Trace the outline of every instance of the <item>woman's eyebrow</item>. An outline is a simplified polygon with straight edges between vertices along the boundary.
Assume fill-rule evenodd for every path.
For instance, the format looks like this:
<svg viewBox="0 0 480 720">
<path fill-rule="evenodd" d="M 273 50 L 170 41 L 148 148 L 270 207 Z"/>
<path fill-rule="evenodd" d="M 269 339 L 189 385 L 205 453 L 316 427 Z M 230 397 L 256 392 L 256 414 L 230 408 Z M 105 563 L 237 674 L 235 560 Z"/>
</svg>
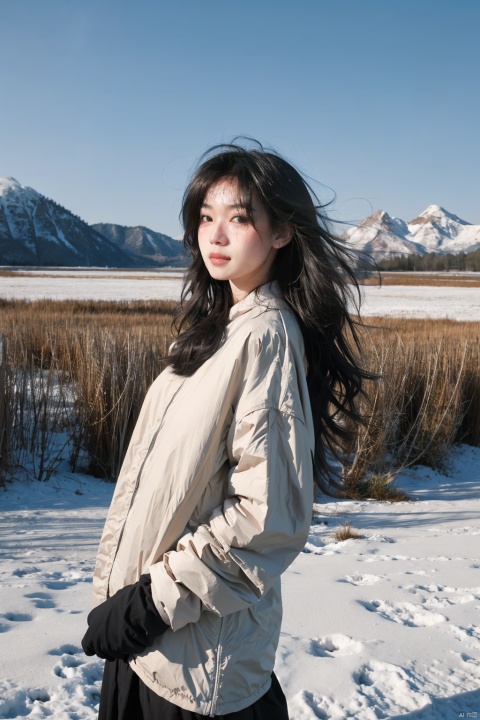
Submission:
<svg viewBox="0 0 480 720">
<path fill-rule="evenodd" d="M 238 204 L 234 204 L 226 205 L 227 209 L 240 209 L 247 210 L 248 206 L 245 204 L 236 203 Z M 210 209 L 213 207 L 212 206 L 206 203 L 202 203 L 201 207 L 206 209 Z M 248 209 L 252 212 L 256 210 L 252 207 Z"/>
</svg>

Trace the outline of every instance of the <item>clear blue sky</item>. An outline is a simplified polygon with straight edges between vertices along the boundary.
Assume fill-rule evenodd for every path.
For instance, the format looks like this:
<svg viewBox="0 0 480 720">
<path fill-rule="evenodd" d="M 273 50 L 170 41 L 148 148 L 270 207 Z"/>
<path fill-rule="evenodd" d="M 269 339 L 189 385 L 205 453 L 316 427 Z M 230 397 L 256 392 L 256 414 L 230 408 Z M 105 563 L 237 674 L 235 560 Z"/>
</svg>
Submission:
<svg viewBox="0 0 480 720">
<path fill-rule="evenodd" d="M 379 208 L 408 221 L 432 203 L 440 204 L 469 222 L 480 223 L 480 1 L 476 0 L 258 0 L 0 0 L 0 175 L 12 176 L 66 206 L 88 222 L 112 222 L 127 225 L 141 224 L 178 237 L 178 212 L 186 179 L 200 153 L 210 145 L 246 133 L 276 148 L 319 183 L 315 186 L 324 201 L 337 194 L 332 210 L 336 218 L 356 222 Z"/>
</svg>

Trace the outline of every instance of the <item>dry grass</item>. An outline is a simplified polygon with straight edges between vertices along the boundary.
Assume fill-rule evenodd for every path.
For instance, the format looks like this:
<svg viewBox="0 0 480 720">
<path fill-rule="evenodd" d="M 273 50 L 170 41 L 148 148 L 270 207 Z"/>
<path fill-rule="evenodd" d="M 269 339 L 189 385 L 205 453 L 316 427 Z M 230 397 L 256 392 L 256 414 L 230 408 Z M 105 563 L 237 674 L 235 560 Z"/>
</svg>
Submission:
<svg viewBox="0 0 480 720">
<path fill-rule="evenodd" d="M 348 448 L 344 479 L 347 490 L 352 496 L 366 493 L 364 483 L 369 476 L 383 477 L 395 474 L 396 470 L 420 463 L 436 468 L 442 468 L 449 449 L 455 443 L 464 442 L 474 445 L 480 445 L 480 324 L 439 320 L 383 319 L 369 319 L 362 333 L 362 364 L 379 375 L 379 380 L 367 383 L 366 390 L 367 397 L 359 401 L 366 425 L 357 430 L 352 445 Z"/>
<path fill-rule="evenodd" d="M 12 410 L 11 412 L 12 385 L 9 368 L 6 362 L 6 341 L 3 335 L 0 334 L 0 487 L 4 487 L 4 482 L 8 467 L 8 455 L 10 443 L 11 421 Z"/>
<path fill-rule="evenodd" d="M 425 286 L 468 287 L 480 287 L 480 273 L 430 272 L 400 272 L 380 271 L 382 285 Z M 128 275 L 129 280 L 172 279 L 177 278 L 162 268 L 146 268 L 147 275 L 139 275 L 140 270 L 133 271 L 118 269 L 112 270 L 111 277 L 117 277 L 121 274 Z M 46 270 L 40 272 L 37 267 L 34 272 L 26 270 L 14 270 L 0 269 L 0 277 L 32 277 L 55 278 L 59 277 L 58 272 Z M 67 275 L 62 273 L 61 277 L 75 279 L 79 277 L 92 276 L 93 270 L 79 270 Z M 374 275 L 360 280 L 362 285 L 378 285 L 378 277 Z M 101 277 L 105 277 L 103 269 Z M 155 271 L 155 275 L 150 274 Z M 178 267 L 177 271 L 182 269 Z"/>
<path fill-rule="evenodd" d="M 69 445 L 71 469 L 84 468 L 95 474 L 115 481 L 147 388 L 164 367 L 163 359 L 171 341 L 171 316 L 175 303 L 163 301 L 140 302 L 0 301 L 0 332 L 8 336 L 7 364 L 0 387 L 0 437 L 6 427 L 10 438 L 1 452 L 2 459 L 20 453 L 43 456 L 32 472 L 45 478 L 54 470 L 47 458 L 53 447 L 52 435 L 61 428 Z M 345 451 L 344 480 L 346 494 L 352 497 L 399 501 L 407 498 L 392 484 L 399 469 L 418 463 L 441 468 L 452 444 L 463 442 L 480 446 L 480 323 L 455 322 L 450 320 L 368 319 L 362 334 L 362 365 L 377 374 L 380 379 L 367 383 L 366 396 L 359 401 L 366 425 L 355 430 L 354 441 Z"/>
<path fill-rule="evenodd" d="M 464 275 L 446 272 L 442 273 L 402 272 L 389 272 L 385 271 L 380 273 L 381 279 L 383 285 L 422 286 L 468 287 L 480 287 L 480 273 L 475 275 L 469 274 Z M 362 279 L 361 284 L 366 285 L 378 285 L 378 278 L 376 277 Z"/>
<path fill-rule="evenodd" d="M 75 271 L 70 274 L 60 273 L 57 271 L 40 271 L 31 269 L 31 271 L 21 270 L 0 270 L 0 277 L 19 277 L 42 278 L 49 278 L 56 279 L 60 277 L 66 279 L 90 278 L 95 279 L 95 271 L 89 270 L 88 269 Z M 102 268 L 100 278 L 117 278 L 128 273 L 128 280 L 140 280 L 144 281 L 162 279 L 175 280 L 178 278 L 166 269 L 153 267 L 142 270 L 149 274 L 142 275 L 138 274 L 141 270 L 137 269 L 133 271 L 121 269 L 112 269 L 108 274 Z"/>
<path fill-rule="evenodd" d="M 14 277 L 18 275 L 25 275 L 28 273 L 24 273 L 8 270 L 0 270 L 0 277 Z"/>
<path fill-rule="evenodd" d="M 336 542 L 341 542 L 350 539 L 361 539 L 365 537 L 365 536 L 351 526 L 351 522 L 347 520 L 341 525 L 337 526 L 333 533 L 333 537 Z"/>
<path fill-rule="evenodd" d="M 85 469 L 95 475 L 115 481 L 143 399 L 149 386 L 164 367 L 163 359 L 172 340 L 170 325 L 174 303 L 166 301 L 148 302 L 110 302 L 0 301 L 0 331 L 8 337 L 7 354 L 8 364 L 15 375 L 15 407 L 11 424 L 15 429 L 13 442 L 17 456 L 19 452 L 28 453 L 32 459 L 41 457 L 33 471 L 35 477 L 44 477 L 52 473 L 52 466 L 45 466 L 60 416 L 70 418 L 67 434 L 71 450 L 70 465 L 74 471 L 83 457 L 87 459 Z M 68 393 L 71 397 L 70 409 L 65 407 Z M 52 421 L 47 422 L 47 413 Z"/>
<path fill-rule="evenodd" d="M 410 499 L 406 493 L 394 485 L 396 477 L 395 473 L 390 473 L 382 475 L 374 474 L 367 474 L 354 485 L 350 487 L 347 496 L 354 499 L 364 499 L 375 500 L 385 502 L 404 502 Z"/>
</svg>

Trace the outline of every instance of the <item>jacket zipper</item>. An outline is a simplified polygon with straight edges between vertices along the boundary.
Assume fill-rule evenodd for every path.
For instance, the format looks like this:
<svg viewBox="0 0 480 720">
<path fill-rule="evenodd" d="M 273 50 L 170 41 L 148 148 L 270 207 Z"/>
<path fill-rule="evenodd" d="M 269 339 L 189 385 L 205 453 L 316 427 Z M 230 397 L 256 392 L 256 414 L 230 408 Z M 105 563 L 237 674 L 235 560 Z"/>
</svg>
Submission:
<svg viewBox="0 0 480 720">
<path fill-rule="evenodd" d="M 216 654 L 216 669 L 214 686 L 212 695 L 212 699 L 210 704 L 210 708 L 209 717 L 215 717 L 215 713 L 214 711 L 217 699 L 219 682 L 220 678 L 221 659 L 222 649 L 222 639 L 224 619 L 222 616 L 221 621 L 218 643 Z"/>
<path fill-rule="evenodd" d="M 173 395 L 164 412 L 159 425 L 151 440 L 146 454 L 138 473 L 129 506 L 119 537 L 112 562 L 107 582 L 107 597 L 109 597 L 109 588 L 110 580 L 117 554 L 123 537 L 126 521 L 134 502 L 139 486 L 144 467 L 149 456 L 155 444 L 158 434 L 163 426 L 166 414 L 175 397 L 185 381 L 184 379 Z"/>
</svg>

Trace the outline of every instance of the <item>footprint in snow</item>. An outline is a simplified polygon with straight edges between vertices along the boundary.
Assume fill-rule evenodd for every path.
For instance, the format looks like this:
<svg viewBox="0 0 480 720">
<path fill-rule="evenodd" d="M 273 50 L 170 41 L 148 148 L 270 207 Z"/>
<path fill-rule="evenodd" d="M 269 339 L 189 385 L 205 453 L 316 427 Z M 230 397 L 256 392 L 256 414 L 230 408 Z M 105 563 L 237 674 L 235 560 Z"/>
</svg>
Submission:
<svg viewBox="0 0 480 720">
<path fill-rule="evenodd" d="M 405 714 L 423 707 L 430 702 L 430 698 L 416 683 L 414 677 L 403 668 L 389 663 L 372 660 L 362 665 L 352 676 L 359 689 L 359 693 L 369 699 L 369 704 L 375 708 L 375 717 L 389 717 Z"/>
<path fill-rule="evenodd" d="M 364 608 L 371 612 L 376 612 L 383 618 L 411 627 L 426 627 L 447 621 L 447 617 L 443 614 L 431 612 L 422 606 L 407 602 L 401 602 L 395 603 L 384 600 L 374 600 L 370 602 L 366 601 L 358 601 Z"/>
<path fill-rule="evenodd" d="M 84 664 L 85 661 L 75 655 L 64 653 L 61 657 L 58 663 L 54 667 L 54 673 L 59 677 L 67 679 L 71 679 L 77 675 L 76 670 L 78 667 Z"/>
<path fill-rule="evenodd" d="M 64 645 L 57 649 L 51 650 L 49 654 L 60 656 L 52 671 L 60 678 L 80 684 L 83 688 L 83 692 L 89 694 L 95 703 L 99 701 L 99 687 L 97 687 L 102 678 L 103 672 L 103 662 L 96 659 L 94 660 L 86 659 L 81 648 L 71 645 Z M 91 686 L 89 690 L 87 686 Z"/>
<path fill-rule="evenodd" d="M 50 694 L 43 688 L 34 688 L 26 689 L 9 680 L 4 680 L 0 679 L 0 718 L 15 718 L 20 717 L 43 718 L 53 716 L 53 712 L 44 705 L 51 700 Z M 74 718 L 70 714 L 69 718 Z"/>
<path fill-rule="evenodd" d="M 59 660 L 54 667 L 54 673 L 61 678 L 68 679 L 77 678 L 82 675 L 88 663 L 86 663 L 82 648 L 71 644 L 65 644 L 51 650 L 50 649 L 49 654 L 55 656 L 59 656 Z"/>
<path fill-rule="evenodd" d="M 31 599 L 35 607 L 39 609 L 46 609 L 55 608 L 56 604 L 48 593 L 38 592 L 28 593 L 24 597 Z"/>
<path fill-rule="evenodd" d="M 383 577 L 375 575 L 357 573 L 354 575 L 347 575 L 339 581 L 342 582 L 346 582 L 357 586 L 364 585 L 371 585 L 381 581 Z"/>
<path fill-rule="evenodd" d="M 446 535 L 446 534 L 453 535 L 462 535 L 467 534 L 473 536 L 480 534 L 480 528 L 473 526 L 463 526 L 465 527 L 449 528 L 444 528 L 440 529 L 435 527 L 435 530 L 441 534 Z"/>
<path fill-rule="evenodd" d="M 379 562 L 402 561 L 411 561 L 420 560 L 420 558 L 415 558 L 407 556 L 401 555 L 387 555 L 378 553 L 378 549 L 375 548 L 364 553 L 359 553 L 358 561 L 365 563 Z"/>
<path fill-rule="evenodd" d="M 63 590 L 74 586 L 81 582 L 91 582 L 91 577 L 85 573 L 74 570 L 70 570 L 64 573 L 60 572 L 46 573 L 42 582 L 42 586 L 50 590 Z"/>
<path fill-rule="evenodd" d="M 332 717 L 331 712 L 331 700 L 325 696 L 320 696 L 307 690 L 303 690 L 295 696 L 289 704 L 295 715 L 294 716 L 302 719 L 328 720 Z"/>
<path fill-rule="evenodd" d="M 68 655 L 74 655 L 82 652 L 82 648 L 71 644 L 65 644 L 53 649 L 48 652 L 49 655 L 54 655 L 54 656 L 67 654 Z"/>
<path fill-rule="evenodd" d="M 42 703 L 48 702 L 50 699 L 50 695 L 45 689 L 41 688 L 34 688 L 27 691 L 28 698 L 32 701 L 38 701 Z"/>
<path fill-rule="evenodd" d="M 63 590 L 73 586 L 77 583 L 75 582 L 63 580 L 48 580 L 44 582 L 43 581 L 42 586 L 50 590 Z"/>
<path fill-rule="evenodd" d="M 366 538 L 370 541 L 383 542 L 392 544 L 396 542 L 394 538 L 378 533 L 374 533 Z"/>
<path fill-rule="evenodd" d="M 9 621 L 10 622 L 25 622 L 33 620 L 33 616 L 29 614 L 25 613 L 7 612 L 0 616 Z"/>
<path fill-rule="evenodd" d="M 429 585 L 415 585 L 408 588 L 411 593 L 419 596 L 424 607 L 436 609 L 443 608 L 458 604 L 463 604 L 480 599 L 480 587 L 472 588 L 457 588 L 441 585 L 431 584 Z"/>
<path fill-rule="evenodd" d="M 463 627 L 461 626 L 450 625 L 449 630 L 468 648 L 478 650 L 480 649 L 480 627 L 473 625 Z"/>
<path fill-rule="evenodd" d="M 28 568 L 19 568 L 15 569 L 12 573 L 13 576 L 22 578 L 26 576 L 35 574 L 41 571 L 40 570 L 40 569 L 36 567 L 32 567 Z"/>
<path fill-rule="evenodd" d="M 309 653 L 317 657 L 329 657 L 331 658 L 347 656 L 358 654 L 363 650 L 363 643 L 354 640 L 350 637 L 342 634 L 334 634 L 318 638 L 311 639 Z"/>
</svg>

